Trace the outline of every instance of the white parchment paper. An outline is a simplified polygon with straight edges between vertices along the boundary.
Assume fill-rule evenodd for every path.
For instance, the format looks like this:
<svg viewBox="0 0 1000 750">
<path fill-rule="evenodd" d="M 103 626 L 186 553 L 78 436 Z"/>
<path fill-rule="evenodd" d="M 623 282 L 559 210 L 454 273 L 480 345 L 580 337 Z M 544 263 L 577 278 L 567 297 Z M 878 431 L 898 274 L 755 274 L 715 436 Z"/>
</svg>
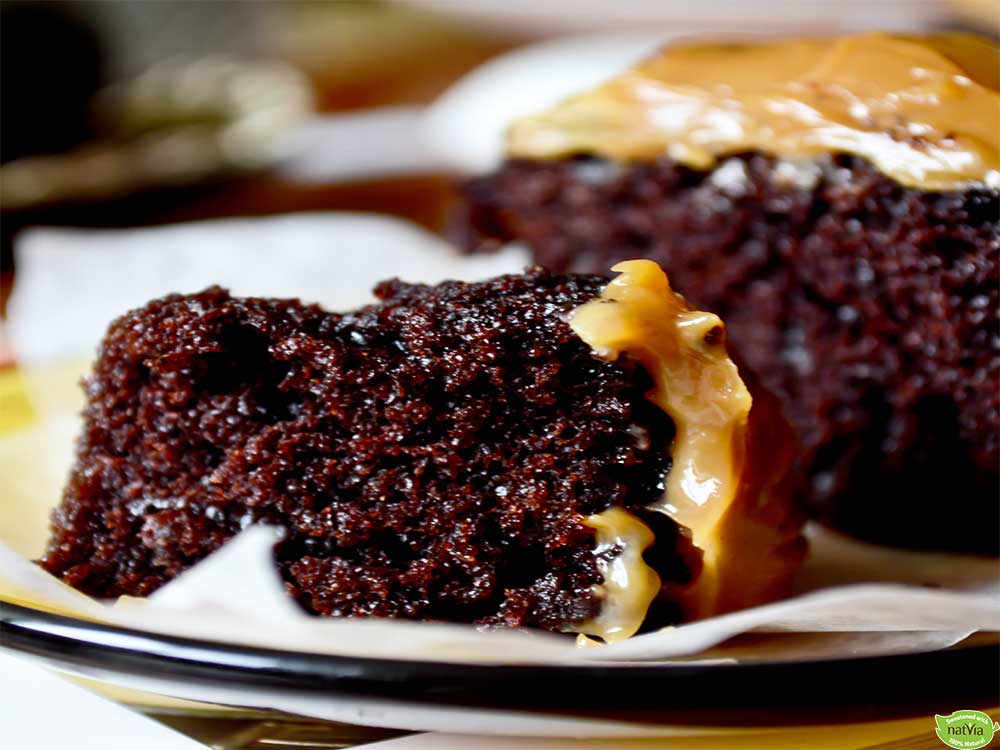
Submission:
<svg viewBox="0 0 1000 750">
<path fill-rule="evenodd" d="M 0 437 L 0 468 L 22 467 L 15 482 L 5 470 L 0 525 L 0 594 L 14 600 L 150 631 L 307 652 L 496 663 L 561 663 L 572 661 L 755 660 L 915 652 L 949 647 L 976 631 L 1000 631 L 1000 568 L 996 559 L 902 551 L 863 544 L 817 528 L 809 528 L 812 551 L 798 579 L 798 595 L 785 601 L 644 635 L 613 645 L 579 649 L 572 638 L 543 632 L 485 631 L 458 625 L 350 619 L 332 620 L 306 616 L 287 598 L 270 558 L 277 529 L 253 527 L 148 599 L 98 603 L 63 585 L 30 562 L 44 543 L 46 513 L 57 503 L 75 432 L 72 374 L 53 379 L 51 363 L 91 352 L 110 318 L 159 294 L 221 283 L 242 294 L 301 296 L 338 310 L 363 303 L 373 282 L 392 276 L 431 282 L 446 278 L 474 279 L 520 268 L 526 257 L 514 249 L 494 257 L 459 256 L 433 236 L 402 222 L 374 216 L 346 214 L 212 222 L 160 229 L 101 231 L 36 230 L 25 236 L 18 253 L 18 281 L 10 308 L 10 341 L 31 372 L 47 373 L 33 389 L 40 416 L 32 426 Z"/>
</svg>

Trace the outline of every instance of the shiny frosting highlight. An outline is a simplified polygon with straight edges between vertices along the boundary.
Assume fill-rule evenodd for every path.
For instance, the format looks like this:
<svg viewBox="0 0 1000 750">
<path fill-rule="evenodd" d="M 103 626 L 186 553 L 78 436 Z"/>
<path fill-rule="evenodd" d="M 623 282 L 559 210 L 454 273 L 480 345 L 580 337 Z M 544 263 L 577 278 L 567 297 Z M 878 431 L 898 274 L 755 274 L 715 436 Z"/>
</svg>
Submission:
<svg viewBox="0 0 1000 750">
<path fill-rule="evenodd" d="M 714 314 L 693 310 L 671 289 L 666 274 L 651 260 L 629 260 L 615 265 L 617 274 L 598 298 L 578 307 L 569 318 L 570 326 L 599 358 L 614 360 L 623 355 L 641 363 L 655 383 L 647 397 L 673 419 L 677 435 L 669 449 L 673 460 L 663 496 L 646 508 L 667 515 L 689 534 L 691 543 L 701 554 L 701 566 L 689 585 L 669 585 L 671 598 L 679 603 L 687 621 L 772 600 L 785 591 L 804 554 L 800 522 L 784 483 L 794 450 L 791 434 L 772 398 L 753 399 L 726 350 L 724 323 Z M 580 632 L 616 641 L 637 632 L 660 581 L 640 556 L 653 537 L 635 516 L 614 511 L 589 518 L 587 522 L 597 530 L 598 546 L 614 544 L 622 549 L 622 563 L 601 592 L 605 600 L 601 616 L 576 628 Z"/>
<path fill-rule="evenodd" d="M 540 159 L 588 153 L 622 161 L 647 160 L 664 156 L 697 169 L 711 169 L 721 156 L 754 150 L 789 160 L 810 160 L 824 154 L 846 153 L 861 157 L 901 184 L 930 191 L 960 190 L 972 185 L 1000 189 L 1000 48 L 973 34 L 941 33 L 922 37 L 871 33 L 856 36 L 746 44 L 690 44 L 669 47 L 594 90 L 569 98 L 546 112 L 514 123 L 507 134 L 507 156 Z"/>
</svg>

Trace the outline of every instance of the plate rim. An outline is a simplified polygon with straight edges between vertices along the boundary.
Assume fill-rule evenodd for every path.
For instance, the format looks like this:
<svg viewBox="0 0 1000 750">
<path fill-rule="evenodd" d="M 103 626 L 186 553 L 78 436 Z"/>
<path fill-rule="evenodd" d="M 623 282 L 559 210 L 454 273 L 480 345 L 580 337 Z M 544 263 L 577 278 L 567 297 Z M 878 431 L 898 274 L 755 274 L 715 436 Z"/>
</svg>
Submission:
<svg viewBox="0 0 1000 750">
<path fill-rule="evenodd" d="M 519 694 L 511 705 L 539 708 L 539 698 L 545 706 L 582 708 L 579 698 L 598 685 L 605 694 L 593 703 L 608 706 L 607 692 L 620 696 L 614 702 L 630 709 L 655 682 L 658 688 L 651 706 L 705 705 L 704 698 L 724 688 L 741 707 L 754 703 L 754 690 L 763 707 L 780 702 L 826 706 L 846 700 L 852 704 L 876 699 L 884 706 L 887 690 L 898 704 L 911 705 L 944 695 L 1000 703 L 1000 642 L 926 652 L 827 659 L 721 664 L 616 664 L 593 662 L 578 664 L 470 663 L 300 652 L 191 638 L 84 620 L 0 599 L 0 647 L 63 664 L 121 674 L 144 675 L 166 673 L 175 678 L 211 684 L 238 678 L 243 688 L 425 700 L 444 705 L 496 707 L 505 689 L 515 688 Z M 956 690 L 952 682 L 947 691 L 935 690 L 944 681 L 933 678 L 942 669 L 958 669 L 970 678 Z M 101 632 L 102 642 L 87 641 L 87 633 Z M 563 696 L 551 695 L 554 686 L 569 689 Z M 809 689 L 802 690 L 800 678 L 809 675 Z"/>
</svg>

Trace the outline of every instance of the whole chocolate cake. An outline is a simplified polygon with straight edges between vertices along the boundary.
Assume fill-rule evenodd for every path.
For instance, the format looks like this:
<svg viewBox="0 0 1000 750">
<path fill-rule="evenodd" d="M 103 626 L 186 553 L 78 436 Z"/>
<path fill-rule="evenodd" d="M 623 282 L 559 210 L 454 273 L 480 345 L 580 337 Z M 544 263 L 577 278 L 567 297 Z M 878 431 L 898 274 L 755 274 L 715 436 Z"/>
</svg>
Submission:
<svg viewBox="0 0 1000 750">
<path fill-rule="evenodd" d="M 717 316 L 692 311 L 672 292 L 662 271 L 648 260 L 621 264 L 619 278 L 553 274 L 539 268 L 477 284 L 450 282 L 428 287 L 389 280 L 375 289 L 379 302 L 351 314 L 333 314 L 297 301 L 235 298 L 220 288 L 159 299 L 113 322 L 86 387 L 85 428 L 43 566 L 92 596 L 147 595 L 251 524 L 267 523 L 285 530 L 274 555 L 289 590 L 306 609 L 317 614 L 392 617 L 538 627 L 617 639 L 653 627 L 767 600 L 781 593 L 803 555 L 800 522 L 781 486 L 792 453 L 788 432 L 765 396 L 752 400 L 726 353 L 724 329 Z"/>
<path fill-rule="evenodd" d="M 1000 55 L 994 44 L 964 33 L 916 37 L 868 34 L 855 37 L 749 44 L 672 46 L 610 82 L 510 127 L 506 162 L 496 172 L 466 184 L 465 244 L 480 251 L 514 239 L 528 244 L 538 262 L 557 271 L 590 272 L 627 257 L 649 257 L 662 265 L 685 298 L 727 320 L 736 354 L 765 387 L 779 395 L 801 443 L 797 488 L 815 515 L 862 537 L 898 544 L 996 552 L 1000 541 L 1000 100 Z M 943 531 L 945 518 L 962 519 L 960 534 Z"/>
</svg>

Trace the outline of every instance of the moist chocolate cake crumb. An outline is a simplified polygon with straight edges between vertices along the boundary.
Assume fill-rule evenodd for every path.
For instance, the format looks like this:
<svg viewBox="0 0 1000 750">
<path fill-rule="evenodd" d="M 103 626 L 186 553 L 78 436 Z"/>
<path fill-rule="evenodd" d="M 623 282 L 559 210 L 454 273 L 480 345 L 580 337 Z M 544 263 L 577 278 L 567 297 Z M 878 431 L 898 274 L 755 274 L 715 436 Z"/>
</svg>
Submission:
<svg viewBox="0 0 1000 750">
<path fill-rule="evenodd" d="M 465 246 L 484 251 L 513 239 L 527 243 L 538 262 L 558 272 L 591 272 L 628 258 L 645 257 L 662 264 L 674 285 L 693 305 L 719 314 L 727 323 L 732 347 L 763 385 L 780 396 L 802 444 L 800 491 L 814 515 L 861 537 L 898 544 L 996 552 L 1000 541 L 1000 219 L 1000 193 L 987 187 L 938 193 L 900 186 L 861 158 L 834 154 L 803 165 L 781 162 L 756 152 L 727 157 L 713 172 L 697 171 L 666 160 L 625 165 L 587 156 L 551 161 L 509 160 L 495 173 L 466 183 L 466 212 L 457 222 Z M 962 519 L 951 532 L 942 526 L 945 519 Z"/>
<path fill-rule="evenodd" d="M 582 520 L 615 504 L 637 513 L 662 494 L 674 429 L 671 420 L 644 397 L 653 384 L 646 371 L 628 360 L 599 361 L 563 320 L 565 313 L 597 295 L 608 279 L 597 276 L 561 276 L 537 268 L 478 284 L 447 282 L 434 287 L 386 281 L 375 289 L 380 302 L 350 314 L 333 314 L 297 301 L 234 298 L 221 288 L 157 300 L 113 322 L 85 387 L 88 399 L 76 461 L 62 503 L 53 516 L 53 537 L 43 567 L 84 592 L 97 596 L 148 595 L 252 523 L 275 524 L 286 531 L 274 554 L 288 589 L 307 611 L 325 615 L 366 615 L 565 629 L 595 616 L 600 606 L 594 530 Z M 687 581 L 698 563 L 673 521 L 656 518 L 657 543 L 646 554 L 665 584 Z M 676 620 L 677 611 L 662 591 L 650 627 Z"/>
</svg>

